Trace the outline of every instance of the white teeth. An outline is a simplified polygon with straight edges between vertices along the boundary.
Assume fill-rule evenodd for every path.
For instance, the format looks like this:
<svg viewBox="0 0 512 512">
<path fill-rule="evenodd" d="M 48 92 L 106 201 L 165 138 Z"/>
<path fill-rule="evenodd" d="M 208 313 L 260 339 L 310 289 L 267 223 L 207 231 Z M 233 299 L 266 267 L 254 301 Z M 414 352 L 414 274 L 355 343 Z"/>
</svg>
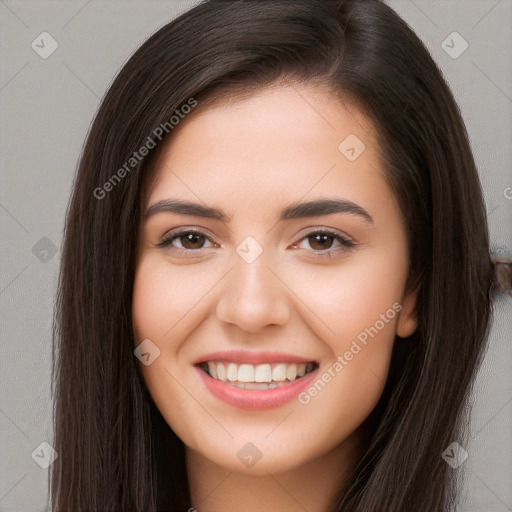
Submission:
<svg viewBox="0 0 512 512">
<path fill-rule="evenodd" d="M 297 376 L 297 368 L 296 364 L 289 364 L 287 368 L 287 373 L 286 375 L 288 380 L 293 381 Z"/>
<path fill-rule="evenodd" d="M 254 366 L 253 366 L 249 364 L 242 364 L 239 366 L 238 373 L 238 381 L 247 383 L 256 381 L 255 380 L 255 371 Z"/>
<path fill-rule="evenodd" d="M 272 389 L 278 386 L 295 380 L 314 370 L 315 366 L 313 363 L 302 363 L 298 364 L 292 363 L 281 363 L 252 365 L 247 363 L 239 364 L 231 362 L 228 363 L 213 361 L 202 364 L 212 378 L 225 382 L 227 381 L 245 389 Z"/>
<path fill-rule="evenodd" d="M 212 363 L 215 367 L 216 365 L 217 376 L 218 380 L 224 381 L 225 383 L 226 379 L 226 370 L 224 364 L 220 364 Z"/>
<path fill-rule="evenodd" d="M 272 381 L 272 372 L 270 364 L 262 364 L 255 367 L 254 377 L 254 381 L 259 383 L 270 382 Z"/>
<path fill-rule="evenodd" d="M 234 363 L 229 363 L 227 367 L 227 371 L 226 375 L 228 380 L 233 382 L 238 380 L 238 369 L 236 364 Z"/>
<path fill-rule="evenodd" d="M 230 384 L 236 387 L 243 389 L 254 390 L 261 390 L 274 389 L 281 386 L 288 384 L 286 383 L 278 383 L 274 382 L 270 383 L 255 383 L 257 382 L 245 383 L 237 382 Z"/>
<path fill-rule="evenodd" d="M 213 378 L 217 379 L 218 377 L 216 366 L 216 364 L 211 362 L 208 363 L 208 371 Z"/>
<path fill-rule="evenodd" d="M 283 381 L 286 379 L 287 369 L 287 365 L 283 363 L 279 363 L 281 364 L 276 365 L 272 372 L 272 380 L 279 382 Z"/>
</svg>

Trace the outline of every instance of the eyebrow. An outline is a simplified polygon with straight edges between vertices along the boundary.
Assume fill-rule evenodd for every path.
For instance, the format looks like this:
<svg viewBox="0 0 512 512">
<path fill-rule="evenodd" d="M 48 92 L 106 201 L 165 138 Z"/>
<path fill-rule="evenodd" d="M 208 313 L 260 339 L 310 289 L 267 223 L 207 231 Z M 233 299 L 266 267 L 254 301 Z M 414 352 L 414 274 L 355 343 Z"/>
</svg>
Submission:
<svg viewBox="0 0 512 512">
<path fill-rule="evenodd" d="M 355 215 L 372 224 L 374 223 L 373 219 L 369 213 L 363 208 L 354 202 L 344 199 L 318 199 L 307 202 L 301 202 L 293 203 L 281 211 L 280 220 L 288 220 L 308 217 L 312 217 L 340 213 Z M 175 199 L 166 199 L 158 202 L 148 208 L 145 217 L 147 218 L 158 213 L 165 212 L 196 216 L 228 222 L 232 219 L 222 210 L 210 207 L 197 203 Z"/>
</svg>

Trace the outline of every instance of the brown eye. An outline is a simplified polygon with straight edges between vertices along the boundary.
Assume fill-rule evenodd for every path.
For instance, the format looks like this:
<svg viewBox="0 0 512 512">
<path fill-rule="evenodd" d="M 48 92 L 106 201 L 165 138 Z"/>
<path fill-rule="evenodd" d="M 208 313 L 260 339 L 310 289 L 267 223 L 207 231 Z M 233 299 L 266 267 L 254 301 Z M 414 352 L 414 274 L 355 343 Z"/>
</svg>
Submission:
<svg viewBox="0 0 512 512">
<path fill-rule="evenodd" d="M 328 257 L 338 255 L 340 256 L 346 253 L 356 246 L 354 242 L 338 233 L 325 230 L 313 232 L 303 238 L 297 243 L 292 246 L 296 249 L 309 249 L 309 252 L 316 257 L 320 257 L 324 256 Z"/>
<path fill-rule="evenodd" d="M 166 235 L 163 239 L 157 246 L 157 247 L 176 252 L 191 251 L 214 247 L 215 245 L 210 238 L 202 232 L 191 230 L 183 231 L 179 232 L 172 232 Z"/>
<path fill-rule="evenodd" d="M 175 237 L 180 239 L 182 246 L 186 249 L 200 249 L 204 243 L 206 239 L 206 237 L 197 233 L 191 232 L 184 235 L 180 235 L 179 237 Z"/>
<path fill-rule="evenodd" d="M 329 234 L 325 233 L 319 233 L 317 234 L 311 235 L 307 237 L 310 241 L 310 245 L 312 249 L 317 250 L 323 250 L 331 248 L 334 240 L 334 235 Z"/>
</svg>

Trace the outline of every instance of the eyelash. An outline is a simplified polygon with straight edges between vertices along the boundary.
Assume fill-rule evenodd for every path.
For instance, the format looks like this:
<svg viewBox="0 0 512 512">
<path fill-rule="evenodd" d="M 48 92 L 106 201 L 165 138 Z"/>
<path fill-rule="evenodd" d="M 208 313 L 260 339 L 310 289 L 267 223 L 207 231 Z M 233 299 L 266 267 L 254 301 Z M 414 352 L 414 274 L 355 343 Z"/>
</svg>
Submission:
<svg viewBox="0 0 512 512">
<path fill-rule="evenodd" d="M 314 257 L 332 257 L 349 251 L 357 246 L 354 242 L 334 231 L 327 229 L 321 229 L 316 231 L 311 232 L 292 245 L 295 247 L 301 242 L 316 235 L 327 235 L 332 237 L 340 243 L 342 247 L 335 249 L 318 250 L 312 249 L 311 252 Z M 164 236 L 161 242 L 155 245 L 160 248 L 168 248 L 177 255 L 192 256 L 197 255 L 197 251 L 201 251 L 203 248 L 193 249 L 185 249 L 177 247 L 172 247 L 172 242 L 189 234 L 194 234 L 202 237 L 214 244 L 213 240 L 207 235 L 201 231 L 191 228 L 173 232 Z"/>
<path fill-rule="evenodd" d="M 336 249 L 317 250 L 313 249 L 311 250 L 314 257 L 331 257 L 338 256 L 342 254 L 347 252 L 356 247 L 356 245 L 353 241 L 346 238 L 334 231 L 327 229 L 319 229 L 321 230 L 313 231 L 302 238 L 296 243 L 292 244 L 295 246 L 301 242 L 316 235 L 327 235 L 331 237 L 339 242 L 341 247 Z"/>
</svg>

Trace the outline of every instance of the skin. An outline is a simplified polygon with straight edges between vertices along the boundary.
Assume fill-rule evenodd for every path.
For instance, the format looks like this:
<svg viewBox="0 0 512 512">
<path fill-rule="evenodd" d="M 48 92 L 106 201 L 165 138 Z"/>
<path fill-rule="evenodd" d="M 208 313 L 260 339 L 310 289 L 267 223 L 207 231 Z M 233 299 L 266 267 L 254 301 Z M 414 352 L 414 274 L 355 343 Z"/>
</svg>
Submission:
<svg viewBox="0 0 512 512">
<path fill-rule="evenodd" d="M 159 160 L 158 173 L 148 195 L 146 208 L 168 198 L 191 201 L 224 210 L 230 222 L 171 212 L 160 212 L 148 217 L 142 227 L 133 299 L 133 321 L 137 344 L 148 338 L 160 349 L 160 355 L 151 365 L 141 367 L 146 384 L 161 414 L 185 444 L 192 505 L 199 511 L 326 511 L 365 448 L 361 425 L 379 401 L 387 375 L 395 336 L 408 337 L 418 328 L 414 309 L 416 293 L 408 289 L 409 259 L 404 220 L 392 191 L 384 179 L 383 166 L 372 123 L 355 106 L 346 104 L 322 87 L 303 84 L 277 84 L 241 100 L 217 102 L 187 116 Z M 374 325 L 395 303 L 401 305 L 401 311 L 388 321 L 321 391 L 305 405 L 294 399 L 279 407 L 252 411 L 227 404 L 208 392 L 192 363 L 202 356 L 221 350 L 280 351 L 318 361 L 320 375 L 350 348 L 352 341 L 366 328 Z M 354 202 L 371 215 L 373 223 L 356 214 L 338 213 L 279 221 L 279 212 L 291 203 L 321 198 L 343 198 Z M 187 239 L 176 237 L 168 247 L 158 247 L 170 230 L 181 227 L 194 227 L 209 237 L 187 245 Z M 337 147 L 350 134 L 354 134 L 367 146 L 357 159 L 351 162 Z M 264 252 L 252 263 L 247 263 L 235 249 L 249 235 L 259 243 Z M 328 227 L 357 245 L 347 250 L 333 237 L 321 245 L 310 235 Z M 249 441 L 262 453 L 262 458 L 250 468 L 241 463 L 236 453 Z M 314 255 L 320 251 L 334 250 L 332 256 Z"/>
</svg>

